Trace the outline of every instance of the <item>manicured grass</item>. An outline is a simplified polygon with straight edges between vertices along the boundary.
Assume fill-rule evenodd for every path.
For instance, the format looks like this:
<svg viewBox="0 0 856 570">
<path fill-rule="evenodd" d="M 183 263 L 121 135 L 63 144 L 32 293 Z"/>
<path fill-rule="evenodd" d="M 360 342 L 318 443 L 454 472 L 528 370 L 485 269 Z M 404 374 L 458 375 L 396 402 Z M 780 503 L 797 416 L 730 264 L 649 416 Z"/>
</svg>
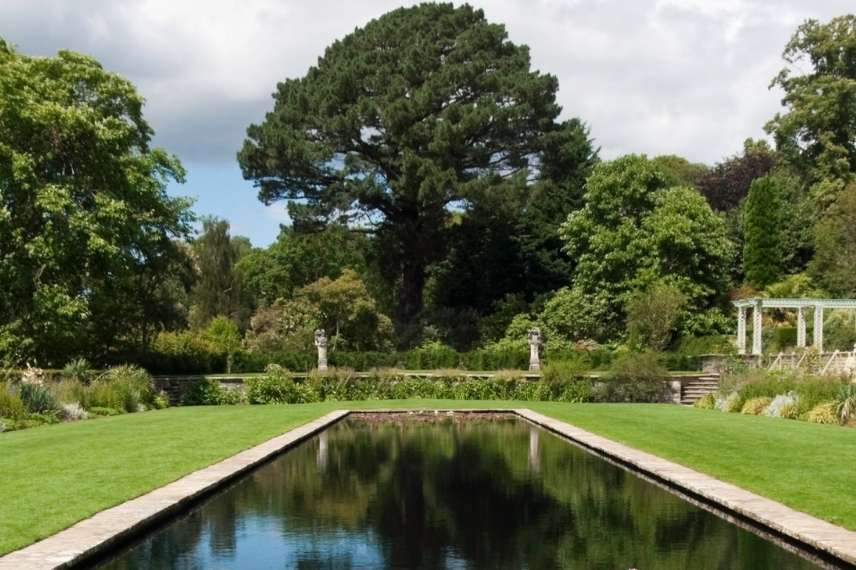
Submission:
<svg viewBox="0 0 856 570">
<path fill-rule="evenodd" d="M 526 407 L 693 468 L 856 531 L 856 429 L 816 425 L 801 422 L 691 409 L 672 405 L 634 404 L 565 404 L 561 403 L 412 400 L 350 403 L 335 402 L 300 405 L 177 408 L 25 430 L 0 435 L 0 554 L 36 541 L 94 513 L 144 493 L 337 408 L 423 408 Z"/>
</svg>

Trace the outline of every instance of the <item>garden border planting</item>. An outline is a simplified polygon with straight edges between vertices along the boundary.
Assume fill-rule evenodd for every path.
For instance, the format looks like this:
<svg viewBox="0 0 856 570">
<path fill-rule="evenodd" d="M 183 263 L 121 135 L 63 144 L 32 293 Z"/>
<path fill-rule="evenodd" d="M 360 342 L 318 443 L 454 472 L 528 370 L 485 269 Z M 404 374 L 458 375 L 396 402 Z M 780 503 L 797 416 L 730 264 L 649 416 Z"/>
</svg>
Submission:
<svg viewBox="0 0 856 570">
<path fill-rule="evenodd" d="M 199 470 L 144 495 L 98 513 L 52 536 L 0 558 L 0 569 L 24 570 L 69 567 L 93 559 L 150 528 L 253 468 L 351 414 L 362 410 L 336 410 L 208 467 Z M 510 413 L 561 436 L 594 453 L 690 497 L 699 499 L 727 513 L 749 521 L 772 533 L 848 564 L 856 565 L 856 532 L 832 524 L 694 470 L 586 431 L 564 422 L 525 408 L 509 409 L 432 409 L 433 414 L 478 412 L 483 413 L 497 412 Z M 418 413 L 415 409 L 391 409 L 371 411 L 371 413 Z"/>
</svg>

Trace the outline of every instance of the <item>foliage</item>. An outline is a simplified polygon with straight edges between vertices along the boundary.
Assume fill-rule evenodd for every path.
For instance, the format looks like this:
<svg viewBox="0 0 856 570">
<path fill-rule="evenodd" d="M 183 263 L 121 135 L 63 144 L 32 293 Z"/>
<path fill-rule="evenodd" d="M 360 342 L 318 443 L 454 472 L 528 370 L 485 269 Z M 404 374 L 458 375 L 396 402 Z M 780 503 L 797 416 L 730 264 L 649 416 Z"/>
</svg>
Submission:
<svg viewBox="0 0 856 570">
<path fill-rule="evenodd" d="M 835 409 L 835 402 L 824 402 L 816 405 L 806 414 L 806 421 L 819 424 L 838 424 L 840 421 Z"/>
<path fill-rule="evenodd" d="M 612 319 L 612 308 L 605 296 L 588 294 L 576 287 L 564 287 L 554 292 L 546 301 L 538 319 L 543 325 L 543 331 L 547 340 L 559 340 L 572 341 L 586 339 L 603 340 L 610 337 L 612 331 L 609 326 Z M 514 331 L 515 335 L 524 331 Z M 518 337 L 525 338 L 525 334 Z"/>
<path fill-rule="evenodd" d="M 67 421 L 73 421 L 84 420 L 88 418 L 88 412 L 77 402 L 73 402 L 71 403 L 66 403 L 61 405 L 60 410 L 63 418 Z"/>
<path fill-rule="evenodd" d="M 290 373 L 286 370 L 276 365 L 268 365 L 264 376 L 249 378 L 246 382 L 248 403 L 253 404 L 271 404 L 294 403 L 298 401 L 298 391 Z"/>
<path fill-rule="evenodd" d="M 585 207 L 571 214 L 561 229 L 567 251 L 576 262 L 575 283 L 584 293 L 605 298 L 615 319 L 623 315 L 624 305 L 633 294 L 659 281 L 675 286 L 686 296 L 689 304 L 700 309 L 708 307 L 727 285 L 727 265 L 731 252 L 723 221 L 715 214 L 695 190 L 682 187 L 666 188 L 664 175 L 644 156 L 629 155 L 596 166 L 586 185 Z"/>
<path fill-rule="evenodd" d="M 747 280 L 754 285 L 762 288 L 777 281 L 783 272 L 782 229 L 784 218 L 784 205 L 779 188 L 774 179 L 769 177 L 763 177 L 753 181 L 743 210 L 744 244 L 743 258 L 744 270 Z"/>
<path fill-rule="evenodd" d="M 375 301 L 371 296 L 363 282 L 353 270 L 345 269 L 340 277 L 334 280 L 324 277 L 298 291 L 298 295 L 317 307 L 321 318 L 321 325 L 329 336 L 330 351 L 334 351 L 339 347 L 360 350 L 377 350 L 390 346 L 392 334 L 392 322 L 388 317 L 380 312 Z"/>
<path fill-rule="evenodd" d="M 697 188 L 698 184 L 707 174 L 709 170 L 706 165 L 699 163 L 692 163 L 682 157 L 675 155 L 659 155 L 651 159 L 652 163 L 663 173 L 666 186 L 670 187 L 677 186 L 681 186 Z"/>
<path fill-rule="evenodd" d="M 260 307 L 250 320 L 250 328 L 247 333 L 246 344 L 253 351 L 264 353 L 299 351 L 312 352 L 314 344 L 314 331 L 321 325 L 322 317 L 320 309 L 306 298 L 297 298 L 288 300 L 278 299 L 270 306 Z"/>
<path fill-rule="evenodd" d="M 56 413 L 59 408 L 57 403 L 49 387 L 42 384 L 21 383 L 19 390 L 19 394 L 20 398 L 28 412 L 32 414 L 47 414 Z"/>
<path fill-rule="evenodd" d="M 179 332 L 161 332 L 155 337 L 149 350 L 135 360 L 146 369 L 155 374 L 179 374 L 220 372 L 226 369 L 226 355 L 216 349 L 211 343 L 192 331 L 183 331 Z"/>
<path fill-rule="evenodd" d="M 338 278 L 346 267 L 362 273 L 367 263 L 366 257 L 369 249 L 369 241 L 364 233 L 352 230 L 343 224 L 329 224 L 322 228 L 282 226 L 276 241 L 267 248 L 253 250 L 239 260 L 233 269 L 239 279 L 242 292 L 249 296 L 256 308 L 271 305 L 279 299 L 290 299 L 297 289 L 314 282 L 323 277 Z"/>
<path fill-rule="evenodd" d="M 748 195 L 751 183 L 756 179 L 770 174 L 776 164 L 776 157 L 765 141 L 755 141 L 749 139 L 744 142 L 743 153 L 729 158 L 715 165 L 702 175 L 698 181 L 696 187 L 714 210 L 724 212 L 738 208 L 745 197 Z"/>
<path fill-rule="evenodd" d="M 229 234 L 229 221 L 208 217 L 203 220 L 202 235 L 192 243 L 192 252 L 197 274 L 191 294 L 193 309 L 191 315 L 191 324 L 197 327 L 204 327 L 215 317 L 224 315 L 236 321 L 242 320 L 242 315 L 240 281 L 233 270 L 243 251 L 242 242 L 236 242 Z"/>
<path fill-rule="evenodd" d="M 698 409 L 708 409 L 710 410 L 715 409 L 716 399 L 715 394 L 706 394 L 694 402 L 693 406 Z"/>
<path fill-rule="evenodd" d="M 813 181 L 822 181 L 814 187 L 814 196 L 821 210 L 835 199 L 836 192 L 856 174 L 856 107 L 852 104 L 856 97 L 856 15 L 849 14 L 834 18 L 825 24 L 811 18 L 799 26 L 784 49 L 783 58 L 788 65 L 778 73 L 771 83 L 784 91 L 783 103 L 787 111 L 776 115 L 766 126 L 766 130 L 774 136 L 778 149 Z"/>
<path fill-rule="evenodd" d="M 145 370 L 135 366 L 127 365 L 110 368 L 92 382 L 89 398 L 89 406 L 113 408 L 130 412 L 142 411 L 146 406 L 153 407 L 154 394 L 151 383 L 151 378 Z"/>
<path fill-rule="evenodd" d="M 208 324 L 202 332 L 201 337 L 212 346 L 214 350 L 225 355 L 226 361 L 226 372 L 230 374 L 234 357 L 241 347 L 242 343 L 241 335 L 237 325 L 233 319 L 220 315 L 213 318 Z"/>
<path fill-rule="evenodd" d="M 834 296 L 851 297 L 856 296 L 856 273 L 852 270 L 856 262 L 856 181 L 847 185 L 825 215 L 815 226 L 815 255 L 809 265 L 809 272 L 819 285 Z"/>
<path fill-rule="evenodd" d="M 28 57 L 13 52 L 3 42 L 0 46 L 0 174 L 0 349 L 4 360 L 20 363 L 34 358 L 43 364 L 59 364 L 82 354 L 100 356 L 117 347 L 144 345 L 154 330 L 181 322 L 174 292 L 182 287 L 179 278 L 184 255 L 174 240 L 189 234 L 191 217 L 188 199 L 168 197 L 166 186 L 172 180 L 182 181 L 184 172 L 177 158 L 149 145 L 153 132 L 142 116 L 143 100 L 128 81 L 104 70 L 95 59 L 63 50 L 55 57 Z"/>
<path fill-rule="evenodd" d="M 88 382 L 92 373 L 91 364 L 84 358 L 77 358 L 67 363 L 63 368 L 62 372 L 64 376 L 82 383 Z"/>
<path fill-rule="evenodd" d="M 181 396 L 181 404 L 194 406 L 203 405 L 232 405 L 241 403 L 241 395 L 238 390 L 223 388 L 216 379 L 203 377 L 199 377 L 189 381 L 189 386 L 185 387 Z"/>
<path fill-rule="evenodd" d="M 651 351 L 645 351 L 643 352 L 630 352 L 623 354 L 616 358 L 611 365 L 609 371 L 609 377 L 615 380 L 642 381 L 661 380 L 669 375 L 662 363 L 662 354 Z"/>
<path fill-rule="evenodd" d="M 23 418 L 27 412 L 25 405 L 17 391 L 12 389 L 7 383 L 0 383 L 0 417 L 12 419 L 13 420 Z"/>
<path fill-rule="evenodd" d="M 675 287 L 664 283 L 655 283 L 642 292 L 631 298 L 627 304 L 627 331 L 629 341 L 632 345 L 658 351 L 664 350 L 670 343 L 678 322 L 682 315 L 686 304 L 686 296 Z"/>
<path fill-rule="evenodd" d="M 771 403 L 772 399 L 769 397 L 759 397 L 746 400 L 746 401 L 741 408 L 740 412 L 745 415 L 760 415 L 764 413 L 766 409 Z"/>
<path fill-rule="evenodd" d="M 331 45 L 303 78 L 284 80 L 277 89 L 274 108 L 263 124 L 250 126 L 239 160 L 245 177 L 256 181 L 263 202 L 289 198 L 291 218 L 308 222 L 361 214 L 380 221 L 378 247 L 382 250 L 383 272 L 390 287 L 398 283 L 399 321 L 407 324 L 420 312 L 427 266 L 443 253 L 443 232 L 449 204 L 481 193 L 504 178 L 520 180 L 527 175 L 527 167 L 540 159 L 545 173 L 553 156 L 547 149 L 561 149 L 564 142 L 579 136 L 580 122 L 556 122 L 560 109 L 555 100 L 556 78 L 530 70 L 528 48 L 509 42 L 504 26 L 487 22 L 482 12 L 466 5 L 424 4 L 387 13 Z"/>
<path fill-rule="evenodd" d="M 793 392 L 776 395 L 764 411 L 764 415 L 772 417 L 778 417 L 790 419 L 796 419 L 797 402 L 798 396 Z"/>
<path fill-rule="evenodd" d="M 836 413 L 842 424 L 850 422 L 856 418 L 856 384 L 852 383 L 841 387 L 836 399 Z"/>
</svg>

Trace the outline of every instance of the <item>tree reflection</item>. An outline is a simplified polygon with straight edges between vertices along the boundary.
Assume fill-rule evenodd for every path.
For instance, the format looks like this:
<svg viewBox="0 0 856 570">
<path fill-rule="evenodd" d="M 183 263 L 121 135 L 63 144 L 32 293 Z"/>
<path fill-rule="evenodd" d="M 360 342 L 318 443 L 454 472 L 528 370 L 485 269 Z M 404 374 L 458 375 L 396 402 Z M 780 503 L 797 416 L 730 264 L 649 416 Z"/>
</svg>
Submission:
<svg viewBox="0 0 856 570">
<path fill-rule="evenodd" d="M 156 560 L 159 566 L 178 568 L 216 567 L 247 554 L 242 543 L 260 528 L 276 529 L 263 544 L 253 543 L 265 560 L 291 559 L 298 568 L 351 567 L 359 556 L 390 568 L 447 568 L 454 559 L 469 568 L 574 567 L 599 568 L 739 568 L 812 567 L 809 563 L 549 434 L 514 419 L 471 422 L 368 422 L 355 419 L 339 423 L 323 437 L 308 441 L 260 469 L 111 563 L 110 568 L 142 568 Z"/>
</svg>

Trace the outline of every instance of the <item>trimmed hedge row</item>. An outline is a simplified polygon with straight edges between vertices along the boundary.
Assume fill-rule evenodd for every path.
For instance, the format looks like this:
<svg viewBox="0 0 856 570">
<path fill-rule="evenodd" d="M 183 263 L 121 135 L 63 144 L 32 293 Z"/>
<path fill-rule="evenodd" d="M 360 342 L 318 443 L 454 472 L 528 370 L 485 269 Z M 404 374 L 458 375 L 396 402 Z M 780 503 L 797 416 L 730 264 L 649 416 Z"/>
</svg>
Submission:
<svg viewBox="0 0 856 570">
<path fill-rule="evenodd" d="M 487 379 L 478 379 L 452 375 L 438 378 L 416 378 L 381 372 L 367 377 L 358 377 L 345 370 L 334 370 L 327 373 L 314 373 L 303 379 L 296 379 L 287 371 L 276 365 L 271 365 L 264 376 L 247 379 L 244 392 L 222 387 L 216 380 L 208 378 L 189 379 L 180 401 L 185 405 L 217 405 L 242 403 L 259 404 L 283 403 L 287 404 L 332 401 L 385 400 L 417 398 L 467 400 L 502 400 L 584 402 L 658 402 L 671 401 L 667 383 L 661 380 L 627 379 L 613 378 L 604 380 L 581 377 L 567 377 L 559 379 L 539 381 L 528 381 L 512 374 L 505 374 Z"/>
<path fill-rule="evenodd" d="M 396 368 L 412 370 L 461 369 L 466 370 L 503 370 L 507 369 L 526 370 L 529 363 L 529 351 L 521 349 L 480 349 L 468 352 L 459 352 L 447 347 L 429 347 L 397 352 L 356 352 L 334 351 L 329 353 L 328 360 L 330 366 L 365 371 L 377 368 Z M 113 358 L 117 362 L 134 362 L 154 374 L 202 374 L 221 373 L 226 371 L 226 355 L 196 350 L 162 351 L 133 355 L 118 355 Z M 310 352 L 255 353 L 241 350 L 233 356 L 232 372 L 237 373 L 263 372 L 268 364 L 274 364 L 296 372 L 309 372 L 317 366 L 316 355 Z M 588 369 L 605 367 L 613 360 L 612 352 L 606 348 L 585 352 L 547 352 L 541 357 L 545 363 L 567 360 L 580 360 Z"/>
</svg>

